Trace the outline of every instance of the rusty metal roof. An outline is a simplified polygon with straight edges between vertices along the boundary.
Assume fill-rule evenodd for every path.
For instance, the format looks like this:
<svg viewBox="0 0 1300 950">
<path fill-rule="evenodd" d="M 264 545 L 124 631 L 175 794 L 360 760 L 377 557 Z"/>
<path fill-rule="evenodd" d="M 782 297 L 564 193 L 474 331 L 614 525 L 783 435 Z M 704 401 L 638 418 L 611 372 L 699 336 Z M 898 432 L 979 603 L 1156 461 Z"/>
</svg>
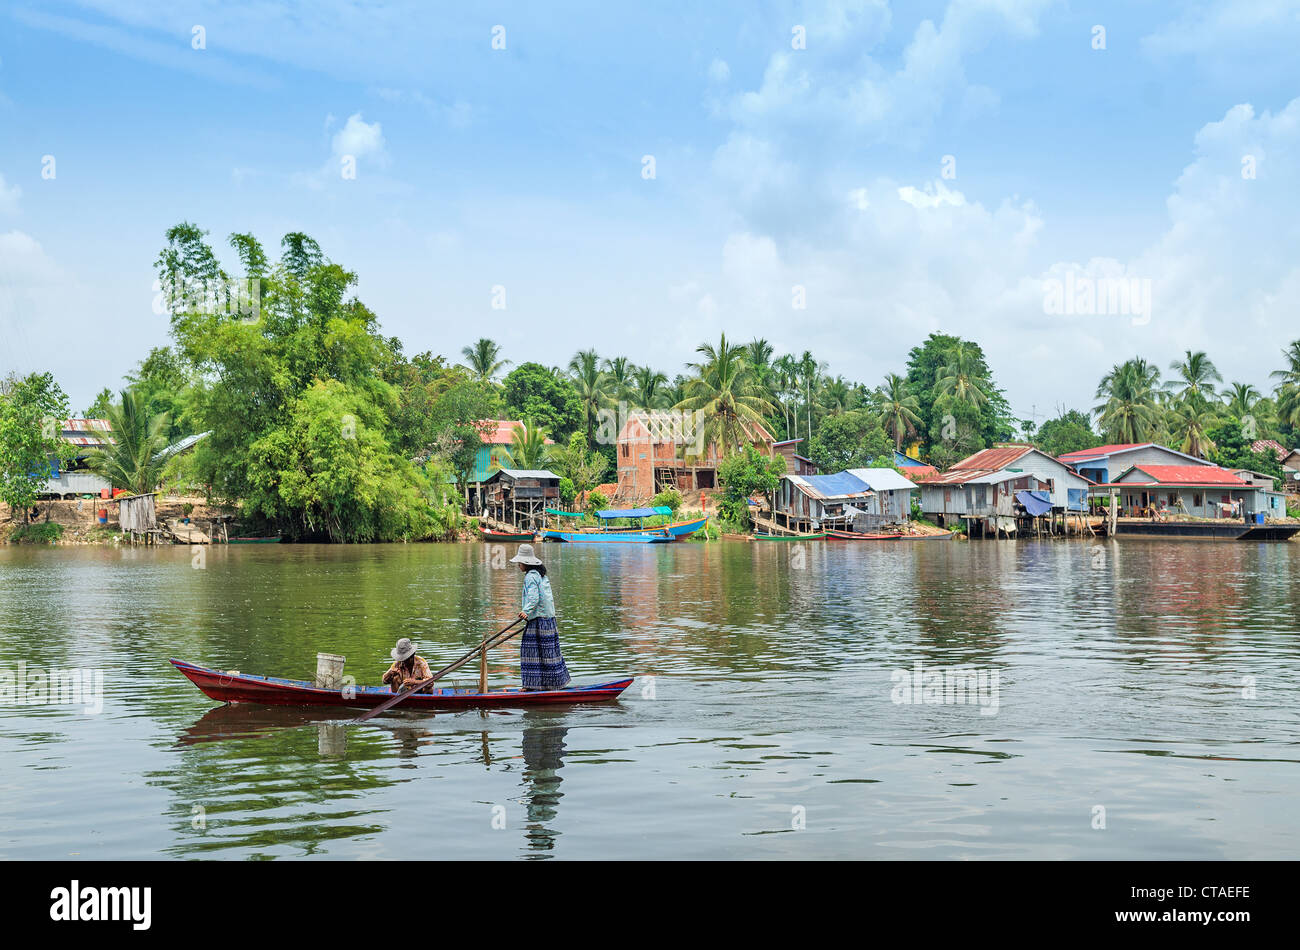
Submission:
<svg viewBox="0 0 1300 950">
<path fill-rule="evenodd" d="M 982 469 L 993 471 L 1002 469 L 1018 460 L 1028 453 L 1036 449 L 1030 445 L 1022 444 L 1018 445 L 1002 445 L 980 451 L 954 464 L 950 470 Z"/>
<path fill-rule="evenodd" d="M 833 475 L 803 476 L 788 474 L 784 477 L 803 493 L 811 498 L 824 501 L 833 499 L 873 497 L 874 492 L 858 478 L 846 472 L 842 472 Z"/>
</svg>

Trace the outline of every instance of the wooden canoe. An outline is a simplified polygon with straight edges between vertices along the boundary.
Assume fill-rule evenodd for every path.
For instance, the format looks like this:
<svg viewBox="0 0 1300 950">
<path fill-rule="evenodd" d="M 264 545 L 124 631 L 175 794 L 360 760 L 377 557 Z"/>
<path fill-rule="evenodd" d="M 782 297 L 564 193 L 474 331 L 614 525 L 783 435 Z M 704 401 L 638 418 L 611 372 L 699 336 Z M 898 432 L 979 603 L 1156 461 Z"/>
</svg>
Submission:
<svg viewBox="0 0 1300 950">
<path fill-rule="evenodd" d="M 825 533 L 828 539 L 843 541 L 885 541 L 898 540 L 904 536 L 896 533 L 884 534 L 873 534 L 852 532 L 834 529 L 830 529 Z"/>
<path fill-rule="evenodd" d="M 480 533 L 484 541 L 489 542 L 507 543 L 510 542 L 531 542 L 534 538 L 534 534 L 530 532 L 511 533 L 490 531 L 486 529 L 480 529 Z"/>
<path fill-rule="evenodd" d="M 347 696 L 342 690 L 317 688 L 312 682 L 221 671 L 202 667 L 172 658 L 172 665 L 195 684 L 204 694 L 217 701 L 229 703 L 251 703 L 282 706 L 372 708 L 392 698 L 394 694 L 387 686 L 355 686 Z M 507 687 L 482 693 L 474 689 L 434 686 L 434 692 L 411 694 L 397 709 L 451 709 L 487 706 L 515 706 L 606 701 L 616 699 L 633 681 L 632 677 L 593 685 L 574 686 L 548 691 L 525 691 L 518 687 Z"/>
<path fill-rule="evenodd" d="M 229 538 L 228 543 L 232 545 L 239 544 L 266 544 L 279 543 L 282 539 L 278 536 L 272 537 L 233 537 Z"/>
<path fill-rule="evenodd" d="M 673 541 L 673 537 L 658 528 L 635 532 L 631 531 L 619 532 L 569 532 L 547 529 L 542 534 L 542 540 L 573 543 L 600 544 L 623 544 L 668 543 Z"/>
<path fill-rule="evenodd" d="M 754 540 L 757 541 L 793 542 L 823 540 L 828 536 L 824 533 L 815 533 L 817 534 L 793 535 L 785 536 L 765 534 L 754 534 Z"/>
</svg>

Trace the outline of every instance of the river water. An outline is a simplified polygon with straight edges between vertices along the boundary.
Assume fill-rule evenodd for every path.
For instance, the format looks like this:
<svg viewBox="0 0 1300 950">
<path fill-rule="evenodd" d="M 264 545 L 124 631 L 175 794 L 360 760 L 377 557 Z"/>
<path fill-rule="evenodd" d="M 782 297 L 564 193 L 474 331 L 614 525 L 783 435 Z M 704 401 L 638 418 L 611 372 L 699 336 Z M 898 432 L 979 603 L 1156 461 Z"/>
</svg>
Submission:
<svg viewBox="0 0 1300 950">
<path fill-rule="evenodd" d="M 397 713 L 350 727 L 336 714 L 215 704 L 166 663 L 170 656 L 227 669 L 310 679 L 317 650 L 347 655 L 347 673 L 377 684 L 395 638 L 412 635 L 435 669 L 517 613 L 522 576 L 487 545 L 257 546 L 140 549 L 0 547 L 0 851 L 2 858 L 1003 858 L 1297 858 L 1300 848 L 1300 545 L 1125 541 L 808 544 L 689 543 L 617 547 L 546 545 L 564 650 L 575 683 L 639 677 L 617 703 L 551 709 Z M 40 673 L 73 667 L 103 672 L 102 704 L 41 703 Z M 492 658 L 493 683 L 518 682 L 516 640 Z M 970 691 L 916 688 L 960 669 L 974 673 Z"/>
</svg>

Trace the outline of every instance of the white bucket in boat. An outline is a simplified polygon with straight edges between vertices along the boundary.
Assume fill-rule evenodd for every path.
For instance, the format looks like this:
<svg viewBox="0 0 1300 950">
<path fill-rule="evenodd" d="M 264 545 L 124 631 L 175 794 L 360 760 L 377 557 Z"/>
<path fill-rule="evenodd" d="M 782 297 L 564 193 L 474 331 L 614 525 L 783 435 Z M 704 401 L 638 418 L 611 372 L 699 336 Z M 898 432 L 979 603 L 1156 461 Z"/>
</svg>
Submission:
<svg viewBox="0 0 1300 950">
<path fill-rule="evenodd" d="M 315 684 L 318 688 L 327 689 L 341 689 L 343 685 L 343 670 L 345 662 L 344 656 L 318 652 Z"/>
</svg>

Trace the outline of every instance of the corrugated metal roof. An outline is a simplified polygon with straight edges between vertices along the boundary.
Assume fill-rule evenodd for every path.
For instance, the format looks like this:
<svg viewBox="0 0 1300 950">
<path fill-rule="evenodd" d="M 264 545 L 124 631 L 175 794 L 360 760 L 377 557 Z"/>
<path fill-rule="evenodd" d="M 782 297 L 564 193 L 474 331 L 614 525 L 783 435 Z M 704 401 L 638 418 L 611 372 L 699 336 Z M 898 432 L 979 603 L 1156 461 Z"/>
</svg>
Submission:
<svg viewBox="0 0 1300 950">
<path fill-rule="evenodd" d="M 1251 445 L 1252 450 L 1256 452 L 1273 452 L 1279 461 L 1287 457 L 1292 452 L 1275 440 L 1256 440 Z"/>
<path fill-rule="evenodd" d="M 1238 488 L 1247 488 L 1252 487 L 1234 475 L 1229 471 L 1218 466 L 1190 466 L 1143 465 L 1131 467 L 1121 475 L 1120 479 L 1134 471 L 1147 475 L 1154 482 L 1125 482 L 1126 485 L 1146 484 L 1169 485 L 1204 486 Z"/>
<path fill-rule="evenodd" d="M 961 470 L 955 469 L 926 478 L 922 483 L 923 486 L 942 485 L 993 484 L 1029 477 L 1041 481 L 1031 473 L 1007 471 L 1003 469 L 979 469 Z"/>
<path fill-rule="evenodd" d="M 513 434 L 515 430 L 524 426 L 523 422 L 519 420 L 488 420 L 478 420 L 474 425 L 487 434 L 480 436 L 485 443 L 491 445 L 511 445 L 513 441 Z M 549 438 L 545 438 L 545 444 L 556 444 Z"/>
<path fill-rule="evenodd" d="M 905 490 L 915 489 L 916 485 L 892 468 L 857 468 L 848 470 L 848 473 L 856 477 L 874 491 Z"/>
<path fill-rule="evenodd" d="M 984 449 L 953 465 L 952 470 L 967 469 L 977 469 L 994 470 L 1001 469 L 1015 462 L 1030 452 L 1035 450 L 1033 446 L 1025 445 L 1009 445 Z"/>
<path fill-rule="evenodd" d="M 505 468 L 504 467 L 499 470 L 509 475 L 514 479 L 529 478 L 559 479 L 559 476 L 548 470 L 521 470 Z"/>
<path fill-rule="evenodd" d="M 1149 442 L 1147 443 L 1112 444 L 1061 454 L 1058 459 L 1068 462 L 1076 460 L 1099 458 L 1118 452 L 1155 445 Z"/>
</svg>

